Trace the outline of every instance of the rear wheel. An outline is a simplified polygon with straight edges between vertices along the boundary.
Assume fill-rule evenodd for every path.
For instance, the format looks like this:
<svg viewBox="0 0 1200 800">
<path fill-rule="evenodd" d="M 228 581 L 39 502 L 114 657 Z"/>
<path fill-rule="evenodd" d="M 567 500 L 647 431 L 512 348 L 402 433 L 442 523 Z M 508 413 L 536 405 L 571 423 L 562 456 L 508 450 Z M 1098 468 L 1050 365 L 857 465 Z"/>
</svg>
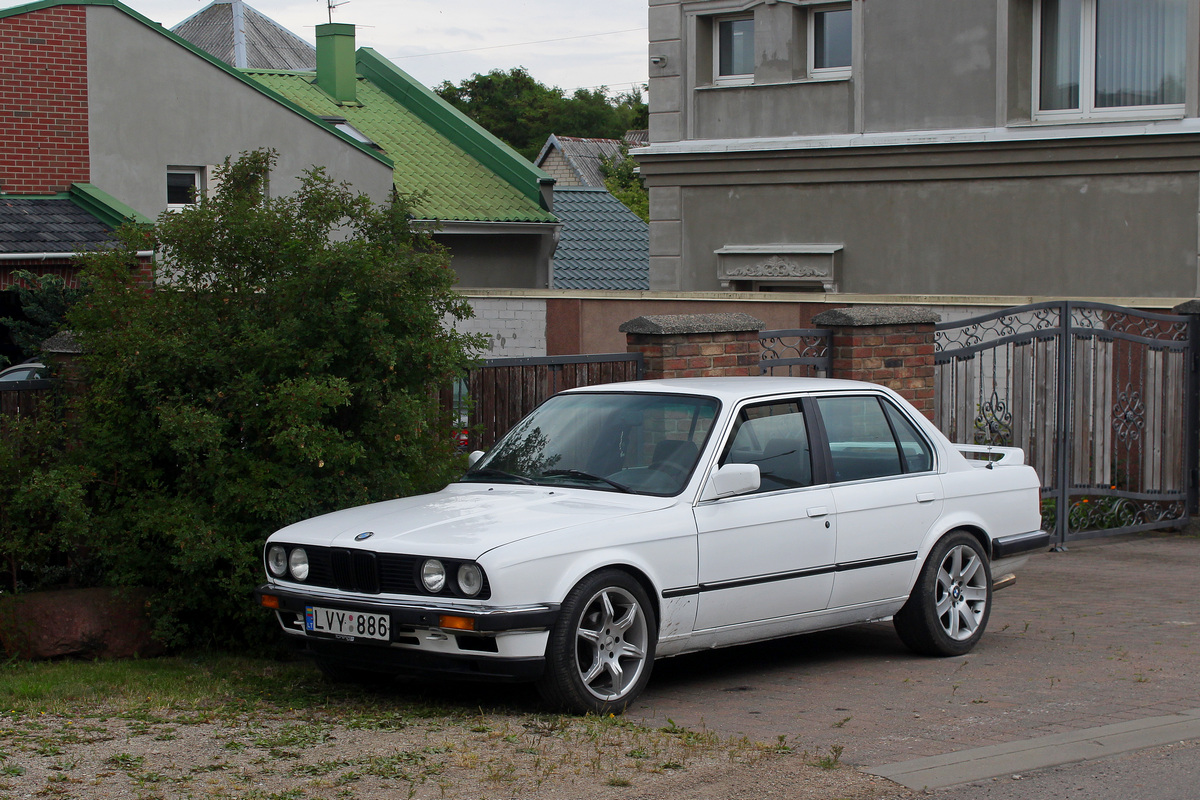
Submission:
<svg viewBox="0 0 1200 800">
<path fill-rule="evenodd" d="M 970 651 L 983 634 L 990 614 L 992 587 L 989 561 L 983 547 L 975 537 L 963 531 L 955 531 L 943 538 L 935 545 L 923 567 L 906 605 L 894 616 L 893 624 L 902 641 L 915 652 L 926 655 L 947 656 L 961 655 Z"/>
<path fill-rule="evenodd" d="M 547 647 L 546 670 L 537 687 L 544 698 L 556 707 L 582 713 L 621 713 L 640 693 L 648 681 L 654 657 L 657 632 L 649 600 L 641 585 L 627 573 L 617 570 L 605 570 L 587 577 L 570 592 L 563 604 L 558 622 L 551 631 Z"/>
</svg>

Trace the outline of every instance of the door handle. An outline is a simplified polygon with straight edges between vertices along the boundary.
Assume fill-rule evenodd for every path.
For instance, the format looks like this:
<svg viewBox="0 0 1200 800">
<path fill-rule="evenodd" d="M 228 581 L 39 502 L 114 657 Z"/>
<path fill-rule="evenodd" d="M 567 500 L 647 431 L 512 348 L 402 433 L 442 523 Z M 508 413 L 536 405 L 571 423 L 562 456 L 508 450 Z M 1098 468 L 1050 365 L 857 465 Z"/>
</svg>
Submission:
<svg viewBox="0 0 1200 800">
<path fill-rule="evenodd" d="M 816 507 L 809 507 L 806 514 L 810 517 L 817 517 L 826 516 L 828 513 L 827 507 L 821 506 Z"/>
<path fill-rule="evenodd" d="M 917 503 L 928 503 L 934 501 L 936 497 L 935 493 L 929 492 L 923 492 L 921 493 L 917 493 L 916 497 Z"/>
</svg>

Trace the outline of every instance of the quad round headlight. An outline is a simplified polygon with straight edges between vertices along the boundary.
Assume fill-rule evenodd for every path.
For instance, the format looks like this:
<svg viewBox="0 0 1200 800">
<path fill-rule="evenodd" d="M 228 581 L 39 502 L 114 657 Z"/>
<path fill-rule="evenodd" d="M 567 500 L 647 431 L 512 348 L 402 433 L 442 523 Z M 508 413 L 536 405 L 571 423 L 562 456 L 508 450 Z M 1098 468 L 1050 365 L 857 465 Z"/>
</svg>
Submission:
<svg viewBox="0 0 1200 800">
<path fill-rule="evenodd" d="M 442 562 L 436 559 L 428 559 L 423 563 L 421 571 L 421 578 L 424 588 L 431 593 L 438 593 L 444 588 L 446 581 L 446 571 Z"/>
<path fill-rule="evenodd" d="M 290 571 L 294 579 L 302 582 L 309 576 L 309 563 L 306 552 L 301 548 L 294 548 L 290 553 L 288 559 L 288 563 Z"/>
<path fill-rule="evenodd" d="M 267 564 L 270 574 L 277 578 L 281 578 L 286 574 L 288 566 L 287 552 L 284 547 L 277 545 L 273 545 L 268 549 L 267 556 Z"/>
<path fill-rule="evenodd" d="M 483 574 L 481 568 L 476 564 L 472 563 L 463 564 L 458 568 L 457 575 L 458 585 L 463 594 L 469 597 L 473 597 L 479 594 L 483 587 Z"/>
</svg>

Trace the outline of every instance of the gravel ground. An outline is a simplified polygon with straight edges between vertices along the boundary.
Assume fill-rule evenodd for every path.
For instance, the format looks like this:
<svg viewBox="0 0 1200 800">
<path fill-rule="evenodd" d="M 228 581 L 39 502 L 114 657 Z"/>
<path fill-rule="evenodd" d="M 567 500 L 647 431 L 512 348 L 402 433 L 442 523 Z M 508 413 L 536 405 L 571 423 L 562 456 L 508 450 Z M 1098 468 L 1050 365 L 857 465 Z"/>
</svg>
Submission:
<svg viewBox="0 0 1200 800">
<path fill-rule="evenodd" d="M 377 712 L 357 718 L 327 711 L 277 710 L 216 718 L 203 713 L 150 709 L 115 711 L 97 707 L 71 714 L 7 715 L 0 718 L 0 798 L 236 798 L 274 800 L 433 798 L 621 799 L 677 797 L 692 799 L 786 797 L 801 800 L 899 800 L 916 796 L 900 786 L 837 764 L 839 753 L 811 754 L 788 742 L 756 743 L 745 740 L 722 740 L 713 733 L 673 727 L 650 729 L 623 720 L 494 713 L 470 717 L 404 717 Z"/>
</svg>

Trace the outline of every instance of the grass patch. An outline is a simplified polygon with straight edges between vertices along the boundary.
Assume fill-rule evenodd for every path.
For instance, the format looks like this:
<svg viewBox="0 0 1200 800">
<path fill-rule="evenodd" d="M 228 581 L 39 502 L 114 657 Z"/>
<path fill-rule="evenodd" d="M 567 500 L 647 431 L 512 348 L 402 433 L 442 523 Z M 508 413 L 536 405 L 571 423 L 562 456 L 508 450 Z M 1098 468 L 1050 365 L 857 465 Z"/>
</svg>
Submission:
<svg viewBox="0 0 1200 800">
<path fill-rule="evenodd" d="M 282 663 L 230 655 L 203 655 L 123 662 L 0 663 L 0 779 L 45 787 L 65 786 L 65 775 L 85 788 L 116 781 L 132 797 L 148 800 L 174 792 L 215 798 L 329 800 L 371 795 L 384 787 L 402 797 L 418 788 L 434 797 L 521 795 L 550 785 L 626 787 L 670 780 L 672 775 L 702 767 L 723 771 L 792 755 L 794 748 L 783 736 L 771 744 L 721 737 L 703 727 L 690 728 L 668 720 L 665 726 L 651 728 L 624 717 L 559 715 L 506 706 L 503 699 L 480 705 L 477 693 L 444 691 L 428 700 L 407 684 L 367 689 L 327 683 L 309 662 Z M 801 759 L 808 765 L 827 769 L 837 766 L 841 748 L 815 760 Z M 109 743 L 101 755 L 94 752 L 99 742 Z"/>
</svg>

